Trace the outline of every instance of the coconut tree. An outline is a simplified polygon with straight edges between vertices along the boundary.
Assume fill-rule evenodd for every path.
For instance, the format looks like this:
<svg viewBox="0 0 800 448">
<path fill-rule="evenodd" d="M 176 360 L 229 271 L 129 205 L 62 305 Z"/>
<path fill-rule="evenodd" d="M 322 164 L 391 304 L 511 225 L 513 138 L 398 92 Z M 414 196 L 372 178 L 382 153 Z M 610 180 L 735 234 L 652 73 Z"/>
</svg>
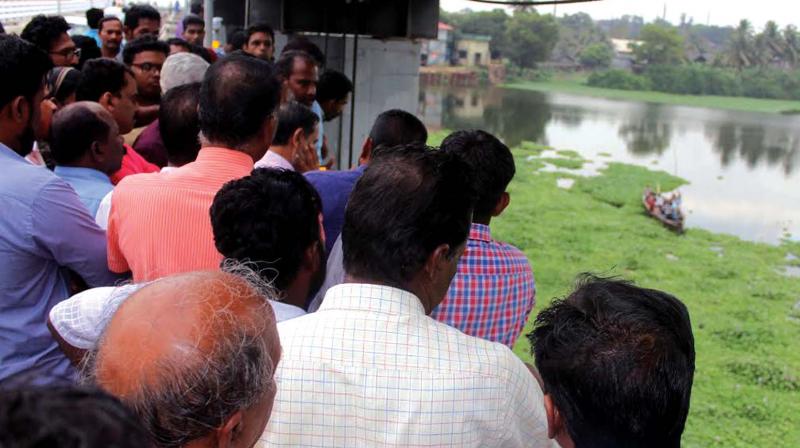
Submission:
<svg viewBox="0 0 800 448">
<path fill-rule="evenodd" d="M 796 26 L 790 25 L 783 30 L 784 54 L 784 61 L 793 68 L 797 67 L 798 63 L 800 63 L 800 40 Z"/>
<path fill-rule="evenodd" d="M 755 46 L 752 27 L 750 23 L 747 19 L 743 19 L 736 28 L 728 44 L 727 55 L 728 63 L 738 70 L 752 66 L 754 63 L 753 57 Z"/>
</svg>

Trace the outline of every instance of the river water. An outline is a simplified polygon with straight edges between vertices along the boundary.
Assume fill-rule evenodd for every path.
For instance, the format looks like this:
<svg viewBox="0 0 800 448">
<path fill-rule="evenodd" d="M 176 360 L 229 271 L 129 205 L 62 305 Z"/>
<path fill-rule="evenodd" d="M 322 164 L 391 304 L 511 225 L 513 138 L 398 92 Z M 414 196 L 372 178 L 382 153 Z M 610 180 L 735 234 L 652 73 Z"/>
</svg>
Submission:
<svg viewBox="0 0 800 448">
<path fill-rule="evenodd" d="M 689 185 L 681 187 L 687 226 L 735 235 L 747 240 L 776 244 L 782 239 L 800 240 L 800 116 L 730 111 L 603 99 L 565 94 L 495 88 L 479 89 L 421 87 L 419 113 L 430 130 L 480 128 L 495 134 L 511 147 L 525 140 L 576 151 L 593 162 L 586 166 L 589 172 L 602 167 L 602 162 L 612 160 L 666 171 L 689 181 Z"/>
</svg>

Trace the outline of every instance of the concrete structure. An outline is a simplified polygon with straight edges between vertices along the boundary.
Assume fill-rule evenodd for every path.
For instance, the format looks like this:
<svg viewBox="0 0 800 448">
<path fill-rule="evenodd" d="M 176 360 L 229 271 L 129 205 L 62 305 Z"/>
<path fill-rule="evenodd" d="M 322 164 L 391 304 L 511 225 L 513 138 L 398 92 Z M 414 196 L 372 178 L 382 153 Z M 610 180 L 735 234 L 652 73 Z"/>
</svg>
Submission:
<svg viewBox="0 0 800 448">
<path fill-rule="evenodd" d="M 635 60 L 632 48 L 642 43 L 641 41 L 624 39 L 610 39 L 614 50 L 614 57 L 612 61 L 612 67 L 619 69 L 630 69 L 633 67 Z"/>
<path fill-rule="evenodd" d="M 452 61 L 452 54 L 454 31 L 453 27 L 440 21 L 438 24 L 438 34 L 437 39 L 426 40 L 422 44 L 421 48 L 422 66 L 449 66 Z"/>
<path fill-rule="evenodd" d="M 483 35 L 462 34 L 460 38 L 456 41 L 456 60 L 458 65 L 465 66 L 486 66 L 491 62 L 490 43 L 491 37 Z"/>
<path fill-rule="evenodd" d="M 413 112 L 417 110 L 419 90 L 420 39 L 438 38 L 437 31 L 439 0 L 354 1 L 348 0 L 213 0 L 214 15 L 223 17 L 227 29 L 263 22 L 280 32 L 276 38 L 278 48 L 283 47 L 289 34 L 301 34 L 318 44 L 327 56 L 327 67 L 344 72 L 354 83 L 353 101 L 340 118 L 325 123 L 325 137 L 337 153 L 339 169 L 346 169 L 357 164 L 361 146 L 376 116 L 387 109 L 398 108 Z"/>
</svg>

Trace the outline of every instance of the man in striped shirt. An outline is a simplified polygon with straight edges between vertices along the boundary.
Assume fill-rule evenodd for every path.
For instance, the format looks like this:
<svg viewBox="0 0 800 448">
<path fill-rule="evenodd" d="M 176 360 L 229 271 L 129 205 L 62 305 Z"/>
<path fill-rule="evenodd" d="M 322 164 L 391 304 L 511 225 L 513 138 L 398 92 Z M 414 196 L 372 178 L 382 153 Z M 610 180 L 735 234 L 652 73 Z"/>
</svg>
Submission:
<svg viewBox="0 0 800 448">
<path fill-rule="evenodd" d="M 535 286 L 533 274 L 526 256 L 514 246 L 495 240 L 491 237 L 489 224 L 492 218 L 500 215 L 510 203 L 510 197 L 506 189 L 515 174 L 514 158 L 507 147 L 491 134 L 479 130 L 454 132 L 443 141 L 441 149 L 445 152 L 454 154 L 470 165 L 474 174 L 474 185 L 478 193 L 466 252 L 459 263 L 457 272 L 445 299 L 430 315 L 436 319 L 459 329 L 467 334 L 513 347 L 535 303 Z"/>
<path fill-rule="evenodd" d="M 252 171 L 254 162 L 263 157 L 273 138 L 276 122 L 274 112 L 279 102 L 280 85 L 269 62 L 243 55 L 231 55 L 212 66 L 206 74 L 200 90 L 199 115 L 202 148 L 195 161 L 169 172 L 133 176 L 123 179 L 114 191 L 108 226 L 108 266 L 115 272 L 131 271 L 136 282 L 153 280 L 168 275 L 202 269 L 217 269 L 222 257 L 215 247 L 209 215 L 209 209 L 217 192 L 226 182 L 246 176 Z"/>
</svg>

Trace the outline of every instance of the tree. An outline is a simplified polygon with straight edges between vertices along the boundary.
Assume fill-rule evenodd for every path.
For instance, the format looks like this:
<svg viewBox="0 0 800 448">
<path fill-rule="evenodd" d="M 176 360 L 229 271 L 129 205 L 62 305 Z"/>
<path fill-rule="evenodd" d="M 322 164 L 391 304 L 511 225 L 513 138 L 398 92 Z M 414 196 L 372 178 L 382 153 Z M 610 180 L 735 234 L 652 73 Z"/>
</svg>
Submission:
<svg viewBox="0 0 800 448">
<path fill-rule="evenodd" d="M 585 13 L 577 13 L 572 15 L 566 15 L 557 20 L 559 25 L 559 39 L 553 51 L 552 60 L 559 62 L 566 62 L 575 63 L 579 62 L 581 53 L 588 47 L 594 44 L 603 44 L 610 45 L 605 33 L 601 28 L 597 26 L 589 15 Z"/>
<path fill-rule="evenodd" d="M 747 19 L 741 20 L 729 42 L 727 52 L 727 64 L 734 67 L 738 70 L 749 67 L 754 64 L 753 58 L 755 46 L 753 35 L 752 26 Z"/>
<path fill-rule="evenodd" d="M 797 28 L 789 24 L 783 31 L 784 53 L 784 59 L 792 68 L 796 68 L 800 60 L 800 37 L 798 34 Z"/>
<path fill-rule="evenodd" d="M 684 39 L 676 29 L 654 24 L 648 24 L 643 27 L 640 37 L 642 43 L 633 47 L 634 54 L 637 61 L 642 64 L 653 65 L 674 64 L 681 63 L 684 58 Z"/>
<path fill-rule="evenodd" d="M 509 19 L 506 33 L 507 55 L 517 66 L 529 68 L 535 67 L 537 63 L 548 59 L 558 39 L 558 26 L 552 15 L 541 15 L 534 11 L 530 12 L 518 11 Z"/>
<path fill-rule="evenodd" d="M 595 43 L 585 48 L 580 54 L 580 62 L 583 67 L 591 69 L 602 68 L 608 68 L 611 64 L 614 53 L 610 46 L 604 43 Z"/>
</svg>

